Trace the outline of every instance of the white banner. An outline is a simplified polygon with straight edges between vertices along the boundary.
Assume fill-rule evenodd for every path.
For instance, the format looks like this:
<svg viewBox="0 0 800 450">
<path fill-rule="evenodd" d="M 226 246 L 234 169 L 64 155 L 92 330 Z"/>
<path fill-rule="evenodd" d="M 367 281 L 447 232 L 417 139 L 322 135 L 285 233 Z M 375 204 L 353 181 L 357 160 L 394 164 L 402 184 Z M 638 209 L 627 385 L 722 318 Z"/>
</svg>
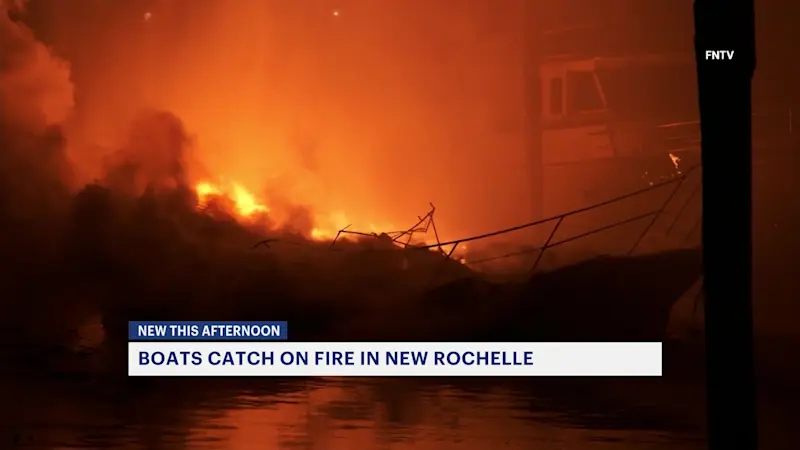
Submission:
<svg viewBox="0 0 800 450">
<path fill-rule="evenodd" d="M 437 376 L 662 376 L 662 344 L 658 342 L 614 343 L 483 343 L 413 342 L 397 343 L 335 342 L 308 343 L 294 342 L 129 342 L 129 376 L 313 376 L 318 377 Z"/>
</svg>

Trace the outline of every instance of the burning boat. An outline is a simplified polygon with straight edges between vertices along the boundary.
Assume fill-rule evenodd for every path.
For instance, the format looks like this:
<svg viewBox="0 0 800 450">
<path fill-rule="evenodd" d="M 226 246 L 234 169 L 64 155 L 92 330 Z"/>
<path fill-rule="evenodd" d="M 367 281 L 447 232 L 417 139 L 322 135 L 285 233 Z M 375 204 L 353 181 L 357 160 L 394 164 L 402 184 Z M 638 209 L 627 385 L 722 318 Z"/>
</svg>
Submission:
<svg viewBox="0 0 800 450">
<path fill-rule="evenodd" d="M 56 248 L 46 265 L 38 261 L 24 282 L 14 281 L 29 290 L 23 301 L 33 317 L 44 307 L 52 311 L 75 310 L 76 298 L 101 315 L 107 342 L 121 343 L 129 320 L 212 320 L 266 318 L 291 321 L 293 339 L 454 339 L 607 338 L 611 329 L 619 339 L 658 335 L 659 318 L 676 290 L 698 271 L 698 249 L 675 251 L 665 255 L 598 257 L 533 274 L 529 263 L 520 281 L 491 281 L 479 268 L 471 245 L 489 236 L 471 236 L 469 250 L 463 249 L 465 239 L 440 243 L 435 229 L 422 223 L 400 233 L 388 228 L 362 233 L 346 228 L 347 222 L 335 217 L 315 227 L 292 207 L 284 211 L 288 219 L 278 218 L 278 206 L 262 204 L 242 186 L 188 178 L 181 164 L 187 133 L 162 115 L 144 123 L 120 164 L 115 181 L 143 178 L 151 184 L 129 196 L 113 186 L 92 185 L 62 199 L 64 231 L 52 239 L 50 221 L 35 244 Z M 639 67 L 664 67 L 663 61 L 551 57 L 542 66 L 545 214 L 554 218 L 549 223 L 564 232 L 566 214 L 658 182 L 663 178 L 647 167 L 652 157 L 673 177 L 691 157 L 669 136 L 653 137 L 692 128 L 676 118 L 658 117 L 641 124 L 638 106 L 616 100 L 628 98 L 614 87 L 630 85 L 625 75 Z M 241 125 L 238 116 L 204 112 L 218 110 L 205 103 L 215 89 L 188 90 L 186 73 L 193 73 L 191 87 L 218 87 L 224 58 L 211 50 L 229 53 L 230 46 L 219 44 L 187 56 L 186 69 L 171 82 L 158 70 L 158 45 L 141 52 L 149 58 L 146 96 L 171 98 L 164 103 L 199 129 L 218 125 L 236 131 L 230 145 L 256 149 L 272 142 L 244 139 L 242 135 L 263 125 L 256 113 Z M 218 104 L 248 110 L 240 102 L 257 98 L 239 76 L 242 90 Z M 552 233 L 555 240 L 524 250 L 538 260 L 541 250 L 582 236 L 581 232 L 562 239 Z M 158 14 L 146 17 L 147 37 L 172 28 L 160 27 Z M 654 215 L 636 214 L 645 226 L 635 235 L 644 236 Z M 432 241 L 416 242 L 418 227 L 434 234 Z M 395 324 L 403 316 L 418 326 L 399 329 Z M 260 227 L 270 220 L 298 227 Z M 316 164 L 310 156 L 302 165 L 310 171 Z M 235 166 L 249 165 L 244 151 Z M 6 258 L 10 266 L 21 266 L 18 259 Z M 163 85 L 152 82 L 156 75 L 165 78 Z M 170 181 L 154 188 L 152 181 Z M 564 185 L 563 179 L 582 181 Z M 508 229 L 488 234 L 505 235 Z M 654 205 L 642 198 L 641 205 Z M 203 34 L 214 32 L 203 26 Z"/>
</svg>

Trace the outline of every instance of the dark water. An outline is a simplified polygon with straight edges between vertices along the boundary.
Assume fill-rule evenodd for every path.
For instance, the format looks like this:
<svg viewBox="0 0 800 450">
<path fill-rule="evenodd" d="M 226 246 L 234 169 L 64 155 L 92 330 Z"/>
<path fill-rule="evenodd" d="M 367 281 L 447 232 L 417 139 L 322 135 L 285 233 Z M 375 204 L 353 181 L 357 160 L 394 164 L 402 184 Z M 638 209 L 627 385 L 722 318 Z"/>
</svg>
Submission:
<svg viewBox="0 0 800 450">
<path fill-rule="evenodd" d="M 54 364 L 11 372 L 5 363 L 0 370 L 0 432 L 0 449 L 220 449 L 229 450 L 282 449 L 346 450 L 389 449 L 442 450 L 546 449 L 573 450 L 596 449 L 705 449 L 705 392 L 702 371 L 702 355 L 691 349 L 669 346 L 665 355 L 665 376 L 660 378 L 410 379 L 272 379 L 130 378 L 109 371 L 102 358 L 79 361 L 77 365 Z M 785 369 L 800 347 L 772 341 L 759 345 L 761 447 L 765 449 L 788 449 L 800 442 L 797 371 Z M 75 344 L 74 351 L 93 347 L 103 338 L 98 329 Z"/>
<path fill-rule="evenodd" d="M 2 411 L 12 429 L 6 433 L 12 448 L 64 449 L 69 448 L 116 449 L 349 449 L 565 449 L 688 449 L 704 447 L 703 433 L 695 417 L 672 407 L 657 406 L 672 394 L 662 389 L 665 380 L 585 380 L 543 379 L 539 382 L 504 380 L 464 380 L 451 384 L 446 381 L 397 379 L 227 380 L 192 379 L 134 380 L 84 377 L 58 380 L 4 380 Z"/>
<path fill-rule="evenodd" d="M 665 376 L 657 378 L 401 379 L 280 379 L 128 378 L 91 357 L 76 365 L 29 366 L 21 372 L 10 370 L 6 357 L 0 371 L 0 449 L 220 449 L 224 450 L 287 449 L 361 450 L 374 449 L 446 450 L 543 449 L 577 450 L 592 449 L 705 449 L 705 395 L 702 354 L 690 348 L 665 346 Z M 763 341 L 758 347 L 760 449 L 792 449 L 800 440 L 800 391 L 794 361 L 800 347 L 777 341 Z"/>
</svg>

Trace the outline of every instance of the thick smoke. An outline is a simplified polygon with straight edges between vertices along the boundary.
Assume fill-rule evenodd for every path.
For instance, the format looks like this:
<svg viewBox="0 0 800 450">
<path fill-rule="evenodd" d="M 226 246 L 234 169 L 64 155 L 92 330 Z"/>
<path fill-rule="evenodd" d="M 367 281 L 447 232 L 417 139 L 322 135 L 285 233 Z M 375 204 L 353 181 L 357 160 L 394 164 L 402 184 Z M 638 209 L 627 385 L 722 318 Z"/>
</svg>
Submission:
<svg viewBox="0 0 800 450">
<path fill-rule="evenodd" d="M 169 319 L 284 318 L 293 321 L 293 333 L 307 326 L 322 334 L 330 324 L 382 332 L 392 327 L 379 321 L 414 312 L 416 301 L 429 301 L 435 285 L 473 274 L 466 266 L 431 251 L 396 252 L 385 237 L 331 244 L 307 240 L 324 213 L 341 227 L 353 219 L 386 219 L 397 226 L 376 223 L 375 232 L 411 227 L 430 200 L 437 204 L 437 231 L 460 235 L 508 225 L 522 196 L 497 195 L 520 179 L 522 165 L 512 163 L 520 154 L 486 151 L 496 143 L 515 149 L 513 136 L 495 141 L 496 133 L 468 124 L 485 124 L 502 109 L 513 115 L 514 105 L 493 103 L 487 97 L 515 97 L 492 83 L 514 71 L 512 66 L 471 73 L 476 52 L 514 57 L 515 50 L 496 48 L 500 40 L 458 42 L 501 31 L 504 19 L 487 15 L 485 23 L 472 22 L 470 10 L 454 10 L 453 28 L 440 29 L 436 18 L 452 12 L 436 1 L 422 15 L 402 7 L 390 10 L 369 2 L 335 17 L 324 9 L 292 7 L 295 3 L 244 2 L 235 9 L 220 1 L 196 3 L 196 8 L 177 7 L 182 2 L 92 2 L 93 8 L 76 8 L 73 2 L 37 0 L 25 11 L 4 2 L 3 45 L 3 89 L 0 219 L 4 228 L 2 255 L 6 285 L 20 293 L 12 302 L 21 308 L 11 323 L 37 335 L 43 309 L 67 328 L 95 310 L 118 336 L 129 318 Z M 267 206 L 244 221 L 226 196 L 202 200 L 197 186 L 217 176 L 258 190 Z M 399 15 L 440 47 L 421 45 L 429 41 L 396 24 Z M 442 65 L 434 64 L 450 48 L 470 48 L 469 54 L 451 54 Z M 398 39 L 385 28 L 394 26 L 406 39 Z M 487 291 L 468 288 L 462 297 Z M 490 249 L 495 256 L 513 249 Z M 476 228 L 452 228 L 453 223 Z"/>
<path fill-rule="evenodd" d="M 0 218 L 4 231 L 3 241 L 4 265 L 19 267 L 49 252 L 53 237 L 51 229 L 58 229 L 67 202 L 71 171 L 64 151 L 65 140 L 59 124 L 67 118 L 73 106 L 73 86 L 70 80 L 69 64 L 53 55 L 47 47 L 36 39 L 30 29 L 12 18 L 23 13 L 22 3 L 3 0 L 0 18 L 0 46 L 3 50 L 0 57 L 0 137 L 2 144 L 0 151 Z"/>
<path fill-rule="evenodd" d="M 0 41 L 3 49 L 0 91 L 2 98 L 3 123 L 7 125 L 12 124 L 34 130 L 40 131 L 42 127 L 62 123 L 67 117 L 74 105 L 73 94 L 73 86 L 70 80 L 70 70 L 67 62 L 54 56 L 46 46 L 37 40 L 30 29 L 22 23 L 12 20 L 12 15 L 23 14 L 24 1 L 3 0 L 0 30 Z"/>
<path fill-rule="evenodd" d="M 31 319 L 55 293 L 45 288 L 61 282 L 55 274 L 61 262 L 60 245 L 69 211 L 71 172 L 65 151 L 65 138 L 59 124 L 67 118 L 73 106 L 73 91 L 68 64 L 53 55 L 49 49 L 36 39 L 32 31 L 16 19 L 23 13 L 22 3 L 3 0 L 0 15 L 0 109 L 0 226 L 3 230 L 0 239 L 0 279 L 3 285 L 5 310 L 0 325 L 0 336 L 5 337 L 6 326 L 27 327 Z"/>
<path fill-rule="evenodd" d="M 68 139 L 72 108 L 82 106 L 74 101 L 69 64 L 52 53 L 19 18 L 24 12 L 15 4 L 3 2 L 2 24 L 2 63 L 2 149 L 0 155 L 0 224 L 3 228 L 1 251 L 3 288 L 16 294 L 5 302 L 9 312 L 0 323 L 0 338 L 15 337 L 19 343 L 69 341 L 71 330 L 93 313 L 114 329 L 133 317 L 239 318 L 269 310 L 270 317 L 301 318 L 295 329 L 325 321 L 368 304 L 380 292 L 407 298 L 414 274 L 397 270 L 409 266 L 405 257 L 388 256 L 379 242 L 368 245 L 375 253 L 330 252 L 327 244 L 313 244 L 304 240 L 313 222 L 308 210 L 288 200 L 274 199 L 283 216 L 280 228 L 270 224 L 270 218 L 245 226 L 233 219 L 230 205 L 220 198 L 200 212 L 188 172 L 196 169 L 191 155 L 197 144 L 179 117 L 169 112 L 142 108 L 132 116 L 126 135 L 114 148 L 102 150 L 102 161 L 95 181 L 78 183 L 67 150 L 76 148 Z M 314 168 L 312 143 L 304 158 L 310 171 Z M 266 240 L 266 245 L 250 250 L 255 243 Z M 423 267 L 429 252 L 421 252 Z M 388 307 L 390 300 L 385 299 L 380 308 Z"/>
<path fill-rule="evenodd" d="M 242 2 L 242 10 L 229 11 L 228 2 L 197 2 L 197 8 L 169 8 L 166 1 L 145 9 L 142 2 L 92 2 L 96 8 L 76 9 L 73 3 L 43 0 L 29 4 L 27 13 L 11 2 L 3 2 L 2 32 L 2 97 L 0 175 L 1 274 L 10 313 L 0 318 L 0 338 L 14 336 L 22 342 L 67 342 L 87 316 L 100 315 L 109 335 L 123 338 L 127 320 L 237 320 L 267 317 L 292 321 L 294 335 L 312 338 L 367 336 L 383 339 L 395 332 L 403 316 L 434 335 L 443 331 L 441 317 L 450 317 L 454 298 L 460 306 L 473 299 L 472 319 L 483 320 L 501 295 L 513 300 L 520 286 L 496 287 L 476 278 L 466 266 L 430 250 L 395 251 L 387 236 L 336 243 L 308 241 L 322 207 L 335 214 L 339 207 L 367 219 L 373 211 L 403 213 L 389 218 L 415 217 L 428 200 L 442 199 L 452 218 L 465 224 L 491 207 L 499 216 L 513 205 L 496 200 L 489 162 L 499 152 L 484 152 L 464 130 L 464 122 L 484 122 L 486 104 L 475 100 L 472 111 L 462 110 L 462 89 L 444 90 L 450 80 L 464 80 L 455 62 L 445 76 L 433 76 L 440 68 L 421 59 L 439 60 L 441 53 L 424 53 L 423 39 L 407 34 L 403 44 L 420 44 L 420 49 L 374 45 L 368 36 L 398 42 L 372 20 L 388 27 L 397 19 L 374 5 L 352 20 L 362 22 L 359 32 L 327 17 L 306 17 L 287 6 L 268 21 L 273 27 L 255 51 L 247 45 L 259 23 L 244 26 L 240 21 L 263 12 L 259 2 Z M 202 204 L 197 183 L 209 176 L 240 176 L 263 182 L 267 206 L 247 221 L 236 218 L 235 205 L 223 196 Z M 405 9 L 406 18 L 438 36 L 442 47 L 462 31 L 437 29 L 434 22 Z M 274 17 L 287 17 L 299 24 L 307 19 L 319 26 L 289 40 L 280 35 L 300 32 Z M 327 27 L 338 27 L 340 39 L 323 49 Z M 512 167 L 506 167 L 503 181 L 514 179 Z M 460 284 L 437 289 L 433 287 L 456 279 Z M 266 61 L 252 58 L 254 53 L 273 55 Z M 361 66 L 358 54 L 373 55 Z"/>
<path fill-rule="evenodd" d="M 184 167 L 189 175 L 207 174 L 240 183 L 270 204 L 306 205 L 320 227 L 336 229 L 349 223 L 359 230 L 389 230 L 409 227 L 431 202 L 438 206 L 439 232 L 450 238 L 521 223 L 530 217 L 523 197 L 528 196 L 527 162 L 518 133 L 523 110 L 516 17 L 511 12 L 440 0 L 415 4 L 353 0 L 309 2 L 260 1 L 231 3 L 226 1 L 141 0 L 125 2 L 89 0 L 91 7 L 78 7 L 76 2 L 36 0 L 29 6 L 41 36 L 72 63 L 78 98 L 75 112 L 66 128 L 70 155 L 82 180 L 103 177 L 104 157 L 127 142 L 129 125 L 143 107 L 168 111 L 178 116 L 193 139 L 192 158 Z M 292 211 L 273 211 L 274 215 L 291 217 Z"/>
</svg>

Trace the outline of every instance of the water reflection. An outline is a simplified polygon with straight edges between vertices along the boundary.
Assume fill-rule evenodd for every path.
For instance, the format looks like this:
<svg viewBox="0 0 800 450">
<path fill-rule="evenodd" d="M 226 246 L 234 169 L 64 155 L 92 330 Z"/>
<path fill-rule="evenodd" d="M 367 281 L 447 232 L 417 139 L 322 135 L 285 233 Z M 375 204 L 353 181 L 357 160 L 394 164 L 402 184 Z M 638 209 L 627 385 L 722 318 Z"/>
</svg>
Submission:
<svg viewBox="0 0 800 450">
<path fill-rule="evenodd" d="M 530 387 L 529 382 L 467 381 L 449 385 L 433 380 L 376 379 L 254 380 L 86 380 L 34 381 L 3 383 L 4 417 L 11 417 L 12 441 L 15 448 L 206 449 L 256 450 L 287 449 L 340 450 L 365 449 L 418 450 L 479 449 L 669 449 L 703 448 L 696 429 L 677 419 L 678 415 L 651 407 L 640 401 L 618 401 L 619 395 L 603 394 L 605 389 L 620 390 L 604 381 L 583 381 L 545 380 Z"/>
</svg>

